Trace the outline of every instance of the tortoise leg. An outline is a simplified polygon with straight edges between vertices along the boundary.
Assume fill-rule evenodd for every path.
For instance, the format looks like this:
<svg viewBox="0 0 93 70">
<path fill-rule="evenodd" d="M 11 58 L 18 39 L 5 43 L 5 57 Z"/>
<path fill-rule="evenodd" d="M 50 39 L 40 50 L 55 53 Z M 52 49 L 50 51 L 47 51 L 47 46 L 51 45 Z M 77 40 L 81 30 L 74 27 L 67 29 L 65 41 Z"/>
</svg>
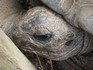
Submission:
<svg viewBox="0 0 93 70">
<path fill-rule="evenodd" d="M 79 25 L 80 27 L 88 32 L 93 35 L 93 6 L 84 6 L 86 7 L 82 7 L 80 13 L 78 20 L 79 18 Z"/>
<path fill-rule="evenodd" d="M 64 16 L 66 20 L 67 21 L 72 25 L 76 27 L 81 28 L 88 32 L 88 33 L 93 34 L 93 27 L 92 29 L 93 25 L 92 20 L 93 22 L 92 18 L 93 20 L 92 14 L 93 16 L 93 0 L 82 0 L 84 1 L 80 0 L 40 0 L 43 2 L 48 6 L 58 13 Z"/>
</svg>

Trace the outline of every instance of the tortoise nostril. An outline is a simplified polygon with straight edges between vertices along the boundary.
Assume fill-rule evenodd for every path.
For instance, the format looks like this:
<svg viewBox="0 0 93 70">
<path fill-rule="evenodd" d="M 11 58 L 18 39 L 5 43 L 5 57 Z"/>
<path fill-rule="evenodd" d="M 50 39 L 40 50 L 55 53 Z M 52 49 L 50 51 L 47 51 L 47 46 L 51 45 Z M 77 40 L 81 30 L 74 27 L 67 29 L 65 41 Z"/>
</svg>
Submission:
<svg viewBox="0 0 93 70">
<path fill-rule="evenodd" d="M 70 40 L 66 42 L 65 45 L 69 46 L 73 41 L 74 40 Z"/>
<path fill-rule="evenodd" d="M 52 36 L 52 34 L 50 32 L 49 34 L 45 34 L 41 35 L 33 34 L 34 39 L 41 41 L 45 41 L 50 39 Z"/>
</svg>

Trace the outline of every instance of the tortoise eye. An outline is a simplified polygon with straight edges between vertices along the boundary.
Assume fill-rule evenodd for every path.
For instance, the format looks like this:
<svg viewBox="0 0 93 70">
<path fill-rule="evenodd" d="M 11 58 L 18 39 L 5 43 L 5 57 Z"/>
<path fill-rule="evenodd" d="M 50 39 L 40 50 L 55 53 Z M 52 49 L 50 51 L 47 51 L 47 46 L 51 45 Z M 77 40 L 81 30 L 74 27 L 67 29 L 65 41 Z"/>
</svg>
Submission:
<svg viewBox="0 0 93 70">
<path fill-rule="evenodd" d="M 46 34 L 40 35 L 35 34 L 33 35 L 34 39 L 41 41 L 45 41 L 49 40 L 52 36 L 51 32 L 50 34 Z"/>
</svg>

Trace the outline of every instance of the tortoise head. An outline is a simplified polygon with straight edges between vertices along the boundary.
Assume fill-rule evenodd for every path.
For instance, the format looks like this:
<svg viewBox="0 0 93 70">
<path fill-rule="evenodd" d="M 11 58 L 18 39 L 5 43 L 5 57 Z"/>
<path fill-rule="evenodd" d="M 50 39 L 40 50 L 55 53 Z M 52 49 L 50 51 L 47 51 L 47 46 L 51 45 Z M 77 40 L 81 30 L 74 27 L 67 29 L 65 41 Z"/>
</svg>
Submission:
<svg viewBox="0 0 93 70">
<path fill-rule="evenodd" d="M 16 24 L 18 25 L 18 29 L 17 27 L 16 29 L 13 33 L 14 37 L 14 40 L 16 37 L 16 41 L 14 41 L 18 47 L 22 50 L 29 52 L 29 53 L 34 52 L 47 58 L 54 60 L 63 60 L 68 58 L 74 55 L 75 55 L 80 52 L 83 42 L 83 32 L 78 29 L 73 27 L 65 22 L 62 18 L 62 17 L 44 8 L 37 7 L 32 9 L 31 9 L 23 15 L 22 20 L 21 18 L 20 24 Z"/>
</svg>

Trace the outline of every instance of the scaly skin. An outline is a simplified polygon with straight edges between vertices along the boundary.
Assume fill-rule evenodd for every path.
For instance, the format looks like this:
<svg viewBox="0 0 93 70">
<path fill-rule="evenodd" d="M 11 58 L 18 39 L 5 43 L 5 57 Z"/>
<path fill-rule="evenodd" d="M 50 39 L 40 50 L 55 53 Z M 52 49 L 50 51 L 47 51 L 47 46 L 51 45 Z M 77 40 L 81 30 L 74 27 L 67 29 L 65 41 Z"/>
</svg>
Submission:
<svg viewBox="0 0 93 70">
<path fill-rule="evenodd" d="M 0 15 L 3 17 L 0 17 L 0 26 L 4 31 L 13 41 L 23 52 L 30 52 L 28 53 L 34 52 L 38 54 L 53 60 L 64 60 L 75 55 L 76 55 L 91 51 L 93 49 L 92 46 L 91 47 L 93 41 L 91 40 L 93 39 L 91 35 L 86 32 L 85 32 L 82 30 L 74 27 L 68 24 L 67 23 L 61 16 L 55 13 L 54 13 L 48 9 L 43 7 L 34 7 L 30 9 L 23 9 L 25 8 L 21 6 L 19 1 L 15 0 L 0 0 Z"/>
<path fill-rule="evenodd" d="M 18 46 L 25 51 L 32 52 L 34 52 L 40 55 L 42 55 L 48 58 L 55 60 L 62 60 L 67 59 L 67 58 L 72 56 L 75 55 L 80 52 L 83 45 L 84 37 L 82 36 L 86 36 L 83 31 L 77 29 L 73 27 L 68 24 L 58 16 L 54 14 L 50 11 L 49 11 L 46 9 L 42 7 L 38 7 L 31 9 L 23 15 L 23 17 L 19 20 L 21 20 L 17 26 L 18 27 L 14 32 L 13 30 L 13 35 L 15 38 L 14 37 L 15 42 L 15 43 L 19 44 Z M 46 35 L 49 34 L 50 34 L 47 38 L 46 39 Z M 26 43 L 23 45 L 21 44 Z M 48 37 L 49 37 L 50 37 L 49 40 Z M 15 40 L 16 37 L 17 40 Z M 86 39 L 89 40 L 89 39 L 90 38 Z M 36 34 L 37 36 L 34 35 Z M 51 37 L 50 36 L 51 34 Z M 39 37 L 40 36 L 42 37 Z"/>
</svg>

